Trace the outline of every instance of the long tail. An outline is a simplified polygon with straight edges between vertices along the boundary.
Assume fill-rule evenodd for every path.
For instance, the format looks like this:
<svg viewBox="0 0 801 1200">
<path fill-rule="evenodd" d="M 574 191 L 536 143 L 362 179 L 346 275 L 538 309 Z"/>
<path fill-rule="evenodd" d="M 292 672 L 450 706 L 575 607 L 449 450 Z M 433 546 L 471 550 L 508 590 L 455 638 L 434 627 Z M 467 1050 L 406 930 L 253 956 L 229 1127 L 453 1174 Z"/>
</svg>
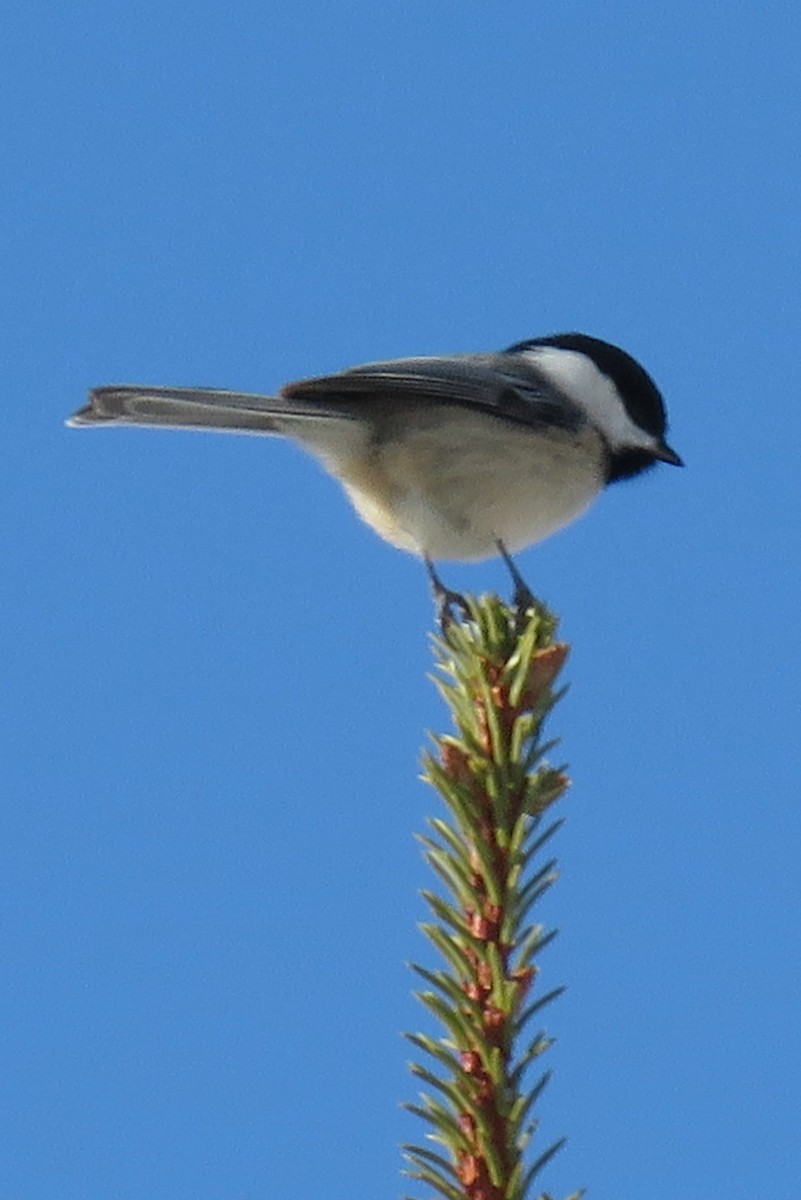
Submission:
<svg viewBox="0 0 801 1200">
<path fill-rule="evenodd" d="M 212 389 L 156 387 L 129 385 L 112 385 L 92 389 L 89 393 L 89 402 L 69 419 L 67 425 L 76 427 L 116 424 L 226 430 L 268 434 L 285 432 L 287 421 L 303 423 L 332 417 L 341 419 L 345 414 L 324 405 L 294 402 L 281 396 L 267 396 Z"/>
</svg>

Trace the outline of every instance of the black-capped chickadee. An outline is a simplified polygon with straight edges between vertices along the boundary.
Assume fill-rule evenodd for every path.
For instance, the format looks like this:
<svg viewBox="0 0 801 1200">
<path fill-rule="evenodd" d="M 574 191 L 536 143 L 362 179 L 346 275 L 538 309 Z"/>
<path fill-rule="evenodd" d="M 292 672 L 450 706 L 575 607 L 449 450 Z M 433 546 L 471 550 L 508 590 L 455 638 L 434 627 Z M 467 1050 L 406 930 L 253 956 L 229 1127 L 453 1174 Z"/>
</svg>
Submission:
<svg viewBox="0 0 801 1200">
<path fill-rule="evenodd" d="M 288 384 L 272 397 L 211 389 L 111 385 L 91 390 L 88 403 L 68 423 L 73 426 L 144 425 L 281 435 L 291 438 L 320 461 L 341 482 L 358 514 L 388 542 L 424 558 L 435 581 L 431 559 L 475 560 L 516 551 L 547 537 L 583 513 L 605 485 L 633 476 L 661 462 L 682 466 L 682 459 L 665 443 L 666 411 L 659 390 L 641 365 L 622 349 L 581 333 L 564 333 L 517 343 L 505 351 L 390 360 L 351 368 L 340 373 Z"/>
</svg>

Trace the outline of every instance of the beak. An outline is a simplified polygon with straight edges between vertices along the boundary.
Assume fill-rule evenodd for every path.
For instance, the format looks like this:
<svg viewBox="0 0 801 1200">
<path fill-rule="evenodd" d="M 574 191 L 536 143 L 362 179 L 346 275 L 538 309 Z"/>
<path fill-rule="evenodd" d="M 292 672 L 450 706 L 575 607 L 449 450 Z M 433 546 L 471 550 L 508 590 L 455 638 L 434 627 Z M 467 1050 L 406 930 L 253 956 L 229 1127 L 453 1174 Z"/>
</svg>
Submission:
<svg viewBox="0 0 801 1200">
<path fill-rule="evenodd" d="M 653 454 L 656 459 L 671 465 L 682 467 L 685 465 L 680 456 L 670 447 L 665 442 L 660 442 L 653 450 Z"/>
</svg>

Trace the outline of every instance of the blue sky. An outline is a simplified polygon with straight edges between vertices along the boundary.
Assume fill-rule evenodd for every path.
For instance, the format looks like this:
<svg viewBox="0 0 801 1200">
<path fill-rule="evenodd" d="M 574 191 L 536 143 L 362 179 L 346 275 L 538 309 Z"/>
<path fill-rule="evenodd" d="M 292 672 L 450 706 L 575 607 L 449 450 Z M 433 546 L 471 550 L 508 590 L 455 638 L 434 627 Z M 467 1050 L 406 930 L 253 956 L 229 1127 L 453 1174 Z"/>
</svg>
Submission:
<svg viewBox="0 0 801 1200">
<path fill-rule="evenodd" d="M 578 328 L 623 344 L 645 362 L 669 400 L 671 440 L 688 464 L 610 491 L 582 522 L 520 558 L 526 578 L 562 615 L 571 689 L 553 724 L 575 779 L 558 848 L 563 876 L 542 917 L 561 928 L 542 982 L 570 988 L 549 1014 L 555 1080 L 542 1104 L 543 1138 L 570 1137 L 543 1183 L 557 1196 L 581 1184 L 597 1199 L 793 1196 L 801 1169 L 797 1119 L 801 1097 L 798 745 L 800 179 L 799 6 L 787 3 L 432 3 L 46 4 L 34 2 L 6 14 L 0 56 L 3 395 L 6 433 L 2 493 L 3 802 L 0 1193 L 14 1200 L 222 1200 L 394 1197 L 402 1192 L 397 1144 L 420 1132 L 397 1104 L 416 1095 L 399 1031 L 422 1025 L 404 961 L 427 954 L 416 928 L 427 874 L 412 836 L 438 806 L 416 777 L 425 731 L 447 720 L 427 678 L 431 608 L 421 567 L 373 537 L 315 465 L 286 443 L 146 431 L 68 432 L 61 421 L 100 382 L 199 384 L 268 391 L 287 380 L 387 356 L 494 348 L 539 333 Z M 447 569 L 449 583 L 477 590 L 508 586 L 498 563 Z"/>
</svg>

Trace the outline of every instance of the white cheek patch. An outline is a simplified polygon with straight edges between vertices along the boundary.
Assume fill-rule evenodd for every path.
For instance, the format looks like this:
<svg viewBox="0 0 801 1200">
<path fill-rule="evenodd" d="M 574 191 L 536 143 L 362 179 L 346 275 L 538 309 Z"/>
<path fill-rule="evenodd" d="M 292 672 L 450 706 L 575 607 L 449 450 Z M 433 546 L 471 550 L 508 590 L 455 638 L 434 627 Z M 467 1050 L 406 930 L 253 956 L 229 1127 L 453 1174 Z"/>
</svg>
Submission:
<svg viewBox="0 0 801 1200">
<path fill-rule="evenodd" d="M 651 449 L 658 443 L 654 437 L 642 429 L 630 418 L 614 384 L 587 356 L 579 352 L 556 347 L 545 346 L 522 351 L 557 388 L 582 404 L 592 421 L 613 448 L 625 446 Z"/>
</svg>

